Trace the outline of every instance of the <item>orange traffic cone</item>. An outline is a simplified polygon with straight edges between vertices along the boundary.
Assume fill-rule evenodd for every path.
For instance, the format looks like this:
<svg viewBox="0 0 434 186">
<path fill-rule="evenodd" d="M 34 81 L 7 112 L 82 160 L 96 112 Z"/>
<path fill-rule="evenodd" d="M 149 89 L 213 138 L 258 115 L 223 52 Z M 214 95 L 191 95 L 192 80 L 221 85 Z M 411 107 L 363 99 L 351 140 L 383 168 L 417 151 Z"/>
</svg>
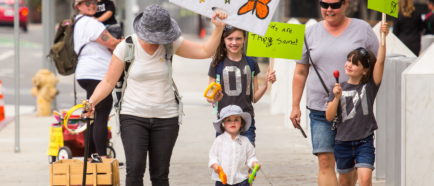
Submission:
<svg viewBox="0 0 434 186">
<path fill-rule="evenodd" d="M 5 103 L 4 100 L 4 96 L 2 92 L 2 82 L 0 79 L 0 122 L 4 120 L 5 118 L 5 111 L 4 107 Z"/>
<path fill-rule="evenodd" d="M 200 38 L 204 38 L 206 35 L 206 29 L 205 28 L 201 28 L 199 36 Z"/>
</svg>

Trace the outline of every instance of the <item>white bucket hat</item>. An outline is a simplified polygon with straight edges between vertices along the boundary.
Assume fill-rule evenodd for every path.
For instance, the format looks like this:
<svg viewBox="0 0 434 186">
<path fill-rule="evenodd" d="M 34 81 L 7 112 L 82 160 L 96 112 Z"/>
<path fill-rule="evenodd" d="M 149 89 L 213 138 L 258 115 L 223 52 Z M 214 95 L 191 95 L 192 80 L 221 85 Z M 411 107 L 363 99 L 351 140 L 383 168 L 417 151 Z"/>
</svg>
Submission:
<svg viewBox="0 0 434 186">
<path fill-rule="evenodd" d="M 214 122 L 213 121 L 214 127 L 217 133 L 222 133 L 225 131 L 222 131 L 221 127 L 224 119 L 230 116 L 235 115 L 239 115 L 245 121 L 245 125 L 241 130 L 241 132 L 245 132 L 246 131 L 250 128 L 251 124 L 251 117 L 250 113 L 246 112 L 243 112 L 241 108 L 239 106 L 235 105 L 228 105 L 221 110 L 219 116 L 220 119 L 219 119 Z"/>
</svg>

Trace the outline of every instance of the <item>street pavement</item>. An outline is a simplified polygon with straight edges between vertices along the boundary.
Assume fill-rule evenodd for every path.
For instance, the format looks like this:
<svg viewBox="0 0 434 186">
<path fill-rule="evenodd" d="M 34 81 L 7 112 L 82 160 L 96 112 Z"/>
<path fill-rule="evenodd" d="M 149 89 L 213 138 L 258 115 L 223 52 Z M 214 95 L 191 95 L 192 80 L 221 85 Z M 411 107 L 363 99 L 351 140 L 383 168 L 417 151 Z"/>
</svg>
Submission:
<svg viewBox="0 0 434 186">
<path fill-rule="evenodd" d="M 172 157 L 170 173 L 169 177 L 171 185 L 178 186 L 190 186 L 213 185 L 210 170 L 207 166 L 209 150 L 215 137 L 215 132 L 211 122 L 216 118 L 213 110 L 203 97 L 203 91 L 207 85 L 208 79 L 207 75 L 210 59 L 202 60 L 193 60 L 174 56 L 174 77 L 184 99 L 185 113 L 184 121 L 180 129 L 179 136 Z M 299 131 L 294 129 L 289 123 L 284 123 L 284 115 L 270 115 L 270 98 L 268 92 L 258 103 L 254 105 L 256 116 L 256 151 L 257 157 L 262 167 L 253 185 L 276 186 L 316 185 L 317 165 L 317 160 L 311 153 L 310 139 L 304 139 Z M 28 105 L 20 115 L 20 152 L 14 153 L 15 135 L 15 120 L 0 125 L 0 185 L 11 186 L 49 186 L 49 167 L 47 154 L 50 124 L 55 122 L 54 117 L 37 117 L 32 109 Z M 112 141 L 120 161 L 125 163 L 121 142 L 118 135 L 113 135 Z M 124 185 L 125 175 L 125 166 L 121 166 L 120 170 L 121 178 L 121 184 Z M 150 185 L 148 170 L 145 171 L 145 185 Z M 113 133 L 117 133 L 115 122 L 113 118 L 109 123 L 113 128 Z M 266 64 L 261 64 L 262 73 L 258 76 L 263 80 Z M 374 179 L 374 186 L 383 186 L 385 181 L 378 181 Z M 61 81 L 72 82 L 72 77 L 62 77 Z M 10 110 L 7 117 L 14 120 Z"/>
</svg>

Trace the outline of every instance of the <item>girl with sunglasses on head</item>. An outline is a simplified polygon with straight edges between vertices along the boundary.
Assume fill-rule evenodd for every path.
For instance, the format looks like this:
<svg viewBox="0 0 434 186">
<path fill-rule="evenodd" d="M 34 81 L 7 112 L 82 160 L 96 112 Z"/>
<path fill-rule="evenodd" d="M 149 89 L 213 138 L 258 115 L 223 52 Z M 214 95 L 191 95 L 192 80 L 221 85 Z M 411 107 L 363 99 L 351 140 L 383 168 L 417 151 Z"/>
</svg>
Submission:
<svg viewBox="0 0 434 186">
<path fill-rule="evenodd" d="M 375 157 L 374 136 L 374 131 L 378 128 L 373 111 L 373 105 L 383 76 L 386 48 L 385 44 L 379 47 L 377 59 L 372 52 L 362 47 L 354 50 L 347 55 L 347 60 L 345 63 L 345 73 L 349 78 L 346 82 L 336 83 L 333 89 L 333 94 L 330 95 L 326 113 L 326 119 L 331 122 L 335 117 L 339 117 L 337 124 L 337 131 L 335 139 L 334 153 L 337 165 L 341 186 L 352 185 L 356 179 L 352 177 L 351 173 L 355 168 L 357 171 L 358 179 L 360 186 L 368 186 L 372 185 L 372 172 L 374 168 Z M 382 25 L 381 32 L 388 35 L 388 28 L 387 23 Z"/>
<path fill-rule="evenodd" d="M 299 128 L 301 115 L 300 102 L 305 85 L 307 89 L 307 106 L 310 112 L 311 137 L 313 149 L 313 154 L 317 156 L 319 169 L 318 172 L 318 185 L 331 186 L 336 186 L 338 181 L 335 173 L 334 146 L 335 132 L 332 128 L 332 124 L 325 119 L 325 112 L 327 104 L 328 94 L 328 87 L 333 87 L 335 80 L 331 75 L 334 70 L 338 70 L 344 75 L 340 78 L 341 82 L 348 80 L 348 76 L 344 74 L 344 62 L 348 53 L 355 48 L 362 47 L 372 51 L 377 51 L 378 47 L 378 41 L 370 25 L 363 20 L 346 17 L 345 12 L 349 5 L 349 0 L 320 0 L 320 7 L 323 20 L 307 28 L 305 34 L 307 44 L 310 55 L 304 47 L 302 59 L 297 62 L 293 78 L 292 110 L 290 118 L 295 128 Z M 321 77 L 324 81 L 324 87 L 309 60 L 309 56 L 315 65 Z"/>
<path fill-rule="evenodd" d="M 248 112 L 252 117 L 252 123 L 249 129 L 240 134 L 247 137 L 253 145 L 254 144 L 256 135 L 254 130 L 256 130 L 254 116 L 254 111 L 252 103 L 259 101 L 266 91 L 268 87 L 268 83 L 274 83 L 276 80 L 275 71 L 267 72 L 267 78 L 263 86 L 259 86 L 257 75 L 259 74 L 260 70 L 258 65 L 254 59 L 246 56 L 244 50 L 247 33 L 243 30 L 232 26 L 226 25 L 221 38 L 220 45 L 219 45 L 211 63 L 208 74 L 209 76 L 209 83 L 216 82 L 221 84 L 222 90 L 216 94 L 214 99 L 207 99 L 208 102 L 213 103 L 218 103 L 217 106 L 218 113 L 220 113 L 221 109 L 228 105 L 236 105 L 242 108 L 244 112 Z"/>
</svg>

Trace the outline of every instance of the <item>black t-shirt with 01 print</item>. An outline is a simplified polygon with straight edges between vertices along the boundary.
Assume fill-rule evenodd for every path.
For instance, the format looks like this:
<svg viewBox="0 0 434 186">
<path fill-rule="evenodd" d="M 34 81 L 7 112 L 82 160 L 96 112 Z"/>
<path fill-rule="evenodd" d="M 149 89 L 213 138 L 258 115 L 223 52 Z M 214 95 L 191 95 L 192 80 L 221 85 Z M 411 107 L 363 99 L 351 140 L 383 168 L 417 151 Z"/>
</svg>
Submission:
<svg viewBox="0 0 434 186">
<path fill-rule="evenodd" d="M 246 57 L 244 57 L 239 61 L 232 61 L 226 57 L 221 63 L 223 63 L 223 67 L 220 76 L 220 83 L 222 87 L 223 96 L 222 100 L 218 104 L 218 113 L 223 108 L 228 105 L 236 105 L 241 107 L 244 112 L 249 112 L 253 118 L 254 112 L 252 102 L 253 89 L 252 84 L 255 76 L 260 73 L 259 65 L 254 61 L 254 73 L 252 78 L 252 70 L 249 65 L 247 61 Z M 216 69 L 218 66 L 214 67 L 210 64 L 208 75 L 213 78 L 217 78 L 217 73 Z"/>
</svg>

